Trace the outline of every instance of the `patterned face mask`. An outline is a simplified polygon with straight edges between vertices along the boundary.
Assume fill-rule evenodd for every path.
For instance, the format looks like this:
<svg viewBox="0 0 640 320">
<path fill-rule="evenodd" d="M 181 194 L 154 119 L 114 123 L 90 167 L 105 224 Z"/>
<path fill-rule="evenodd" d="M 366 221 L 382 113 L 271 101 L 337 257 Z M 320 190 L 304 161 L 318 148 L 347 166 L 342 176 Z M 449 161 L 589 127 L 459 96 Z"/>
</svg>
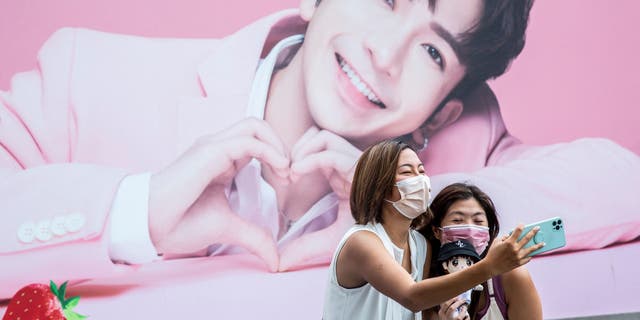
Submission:
<svg viewBox="0 0 640 320">
<path fill-rule="evenodd" d="M 466 224 L 462 225 L 452 225 L 439 228 L 441 231 L 441 243 L 446 243 L 464 239 L 472 243 L 478 255 L 482 254 L 486 248 L 490 239 L 489 231 L 489 227 Z"/>
</svg>

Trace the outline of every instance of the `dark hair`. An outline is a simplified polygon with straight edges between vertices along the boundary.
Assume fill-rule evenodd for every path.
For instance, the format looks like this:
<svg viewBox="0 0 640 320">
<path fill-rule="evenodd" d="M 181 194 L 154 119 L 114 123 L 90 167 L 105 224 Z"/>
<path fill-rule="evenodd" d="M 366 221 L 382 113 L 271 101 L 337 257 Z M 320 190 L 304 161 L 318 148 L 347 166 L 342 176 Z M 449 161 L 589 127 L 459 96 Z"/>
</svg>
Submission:
<svg viewBox="0 0 640 320">
<path fill-rule="evenodd" d="M 494 203 L 489 196 L 477 187 L 473 185 L 465 183 L 454 183 L 442 189 L 434 199 L 430 206 L 433 218 L 429 224 L 419 230 L 427 239 L 431 245 L 432 251 L 432 257 L 437 257 L 441 244 L 434 234 L 433 228 L 441 227 L 441 224 L 449 209 L 452 205 L 458 201 L 474 199 L 480 204 L 486 215 L 488 222 L 490 238 L 488 247 L 498 235 L 500 229 L 497 214 Z M 430 277 L 438 276 L 444 274 L 441 264 L 434 259 L 432 259 L 429 276 Z M 472 302 L 468 309 L 473 319 L 475 315 L 479 293 L 475 291 L 472 295 Z M 481 254 L 482 259 L 487 251 Z"/>
<path fill-rule="evenodd" d="M 477 22 L 465 32 L 456 36 L 459 41 L 457 53 L 459 61 L 466 68 L 464 77 L 440 103 L 423 125 L 429 122 L 446 104 L 449 100 L 454 98 L 463 99 L 475 88 L 484 81 L 498 77 L 506 71 L 511 63 L 521 52 L 524 48 L 529 15 L 534 0 L 484 0 L 482 12 Z M 424 145 L 416 144 L 410 133 L 401 137 L 417 149 L 422 149 Z M 437 0 L 429 0 L 429 6 L 435 8 Z"/>
<path fill-rule="evenodd" d="M 362 154 L 357 162 L 350 193 L 350 206 L 352 215 L 357 224 L 366 224 L 370 222 L 383 223 L 382 212 L 384 201 L 391 193 L 395 182 L 396 172 L 400 154 L 403 150 L 408 149 L 415 151 L 411 146 L 398 140 L 385 140 L 369 147 Z M 412 225 L 415 228 L 424 225 L 431 216 L 431 212 L 427 209 L 426 213 L 421 215 L 413 220 Z"/>
<path fill-rule="evenodd" d="M 477 187 L 473 185 L 465 183 L 454 183 L 441 190 L 431 203 L 430 207 L 433 217 L 429 224 L 419 230 L 427 239 L 430 243 L 432 248 L 432 255 L 437 257 L 441 243 L 435 236 L 433 228 L 439 228 L 450 207 L 455 203 L 463 200 L 474 199 L 480 204 L 486 215 L 488 223 L 490 237 L 489 246 L 497 236 L 500 228 L 495 207 L 489 196 Z M 432 264 L 430 271 L 430 276 L 435 276 L 443 274 L 441 268 L 436 264 Z M 486 250 L 481 256 L 486 255 Z"/>
<path fill-rule="evenodd" d="M 483 4 L 483 11 L 477 23 L 466 32 L 459 36 L 460 42 L 460 53 L 459 60 L 466 68 L 465 76 L 452 92 L 449 97 L 461 97 L 481 82 L 500 76 L 506 71 L 513 59 L 520 54 L 525 44 L 525 36 L 530 11 L 534 0 L 485 0 Z"/>
<path fill-rule="evenodd" d="M 458 35 L 459 41 L 458 59 L 466 68 L 465 76 L 439 106 L 434 114 L 441 109 L 445 102 L 454 97 L 461 98 L 481 82 L 500 76 L 506 71 L 510 64 L 521 52 L 524 48 L 529 15 L 534 0 L 484 0 L 482 13 L 477 23 L 472 26 L 468 31 Z M 437 0 L 429 0 L 429 7 L 435 8 Z M 321 0 L 316 0 L 316 7 L 320 4 Z"/>
<path fill-rule="evenodd" d="M 434 244 L 440 246 L 440 242 L 434 235 L 431 226 L 437 227 L 441 227 L 441 223 L 450 207 L 456 202 L 461 200 L 474 199 L 478 202 L 484 211 L 487 217 L 489 228 L 490 238 L 491 242 L 499 234 L 499 224 L 495 207 L 490 197 L 476 186 L 471 184 L 463 183 L 454 183 L 441 190 L 431 203 L 430 207 L 433 217 L 429 226 L 420 231 Z"/>
</svg>

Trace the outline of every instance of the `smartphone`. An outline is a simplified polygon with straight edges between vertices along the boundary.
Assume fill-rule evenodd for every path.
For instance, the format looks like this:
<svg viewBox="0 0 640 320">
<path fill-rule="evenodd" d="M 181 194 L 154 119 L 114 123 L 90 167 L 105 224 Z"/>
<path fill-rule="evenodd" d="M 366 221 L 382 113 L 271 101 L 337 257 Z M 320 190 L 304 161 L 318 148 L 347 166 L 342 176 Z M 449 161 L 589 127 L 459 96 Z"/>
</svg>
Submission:
<svg viewBox="0 0 640 320">
<path fill-rule="evenodd" d="M 524 247 L 527 248 L 542 242 L 544 242 L 545 246 L 532 252 L 527 256 L 533 256 L 563 247 L 566 245 L 566 241 L 563 220 L 559 217 L 554 217 L 534 223 L 525 226 L 518 240 L 522 239 L 530 230 L 536 226 L 541 227 L 537 233 L 530 241 L 526 243 Z"/>
</svg>

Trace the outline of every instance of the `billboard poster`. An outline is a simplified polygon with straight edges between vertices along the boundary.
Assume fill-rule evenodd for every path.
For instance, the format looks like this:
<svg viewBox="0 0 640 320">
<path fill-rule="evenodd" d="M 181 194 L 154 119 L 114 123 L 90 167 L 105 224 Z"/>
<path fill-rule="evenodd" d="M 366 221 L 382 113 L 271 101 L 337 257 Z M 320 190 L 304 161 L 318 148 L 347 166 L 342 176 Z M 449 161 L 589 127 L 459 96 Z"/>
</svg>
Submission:
<svg viewBox="0 0 640 320">
<path fill-rule="evenodd" d="M 541 301 L 544 319 L 640 314 L 640 304 L 634 297 L 640 285 L 635 264 L 640 254 L 640 196 L 640 137 L 636 124 L 640 121 L 637 48 L 638 2 L 630 0 L 602 3 L 594 0 L 536 1 L 529 10 L 529 1 L 287 0 L 253 1 L 190 0 L 186 1 L 9 1 L 0 2 L 0 40 L 3 44 L 0 68 L 0 213 L 4 219 L 0 226 L 0 313 L 6 312 L 13 294 L 29 283 L 68 282 L 67 294 L 82 297 L 76 311 L 98 319 L 116 318 L 126 311 L 130 317 L 153 318 L 183 317 L 297 319 L 322 317 L 329 266 L 339 240 L 354 223 L 348 200 L 357 159 L 367 147 L 385 139 L 402 139 L 417 150 L 435 195 L 449 184 L 462 182 L 478 186 L 493 199 L 503 235 L 517 226 L 557 216 L 563 219 L 567 240 L 565 247 L 534 258 L 526 265 Z"/>
</svg>

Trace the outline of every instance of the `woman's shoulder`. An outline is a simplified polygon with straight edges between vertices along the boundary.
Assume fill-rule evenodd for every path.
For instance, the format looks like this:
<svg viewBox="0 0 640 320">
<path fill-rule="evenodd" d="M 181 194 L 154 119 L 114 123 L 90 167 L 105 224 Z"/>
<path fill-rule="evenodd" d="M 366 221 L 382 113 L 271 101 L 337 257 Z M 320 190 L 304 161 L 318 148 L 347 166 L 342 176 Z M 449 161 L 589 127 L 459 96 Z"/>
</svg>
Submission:
<svg viewBox="0 0 640 320">
<path fill-rule="evenodd" d="M 501 279 L 503 283 L 504 284 L 508 283 L 512 284 L 516 284 L 525 281 L 529 281 L 531 280 L 531 276 L 525 266 L 521 266 L 516 268 L 501 275 Z"/>
<path fill-rule="evenodd" d="M 524 265 L 514 269 L 501 275 L 500 280 L 505 296 L 510 296 L 514 294 L 518 294 L 523 291 L 531 290 L 532 287 L 535 288 L 531 276 L 529 272 Z"/>
<path fill-rule="evenodd" d="M 379 260 L 380 258 L 389 254 L 387 249 L 380 235 L 375 232 L 375 230 L 367 228 L 354 228 L 350 234 L 346 235 L 338 259 L 353 261 L 357 261 L 358 263 L 367 263 L 371 261 Z"/>
<path fill-rule="evenodd" d="M 502 275 L 501 280 L 501 284 L 504 295 L 504 303 L 506 304 L 510 318 L 515 319 L 525 318 L 532 319 L 543 319 L 541 301 L 534 283 L 528 270 L 523 265 Z"/>
<path fill-rule="evenodd" d="M 377 232 L 375 226 L 371 224 L 361 225 L 357 224 L 347 231 L 344 238 L 345 245 L 354 248 L 365 248 L 371 245 L 377 245 L 378 243 L 382 244 L 382 240 L 380 236 Z"/>
</svg>

